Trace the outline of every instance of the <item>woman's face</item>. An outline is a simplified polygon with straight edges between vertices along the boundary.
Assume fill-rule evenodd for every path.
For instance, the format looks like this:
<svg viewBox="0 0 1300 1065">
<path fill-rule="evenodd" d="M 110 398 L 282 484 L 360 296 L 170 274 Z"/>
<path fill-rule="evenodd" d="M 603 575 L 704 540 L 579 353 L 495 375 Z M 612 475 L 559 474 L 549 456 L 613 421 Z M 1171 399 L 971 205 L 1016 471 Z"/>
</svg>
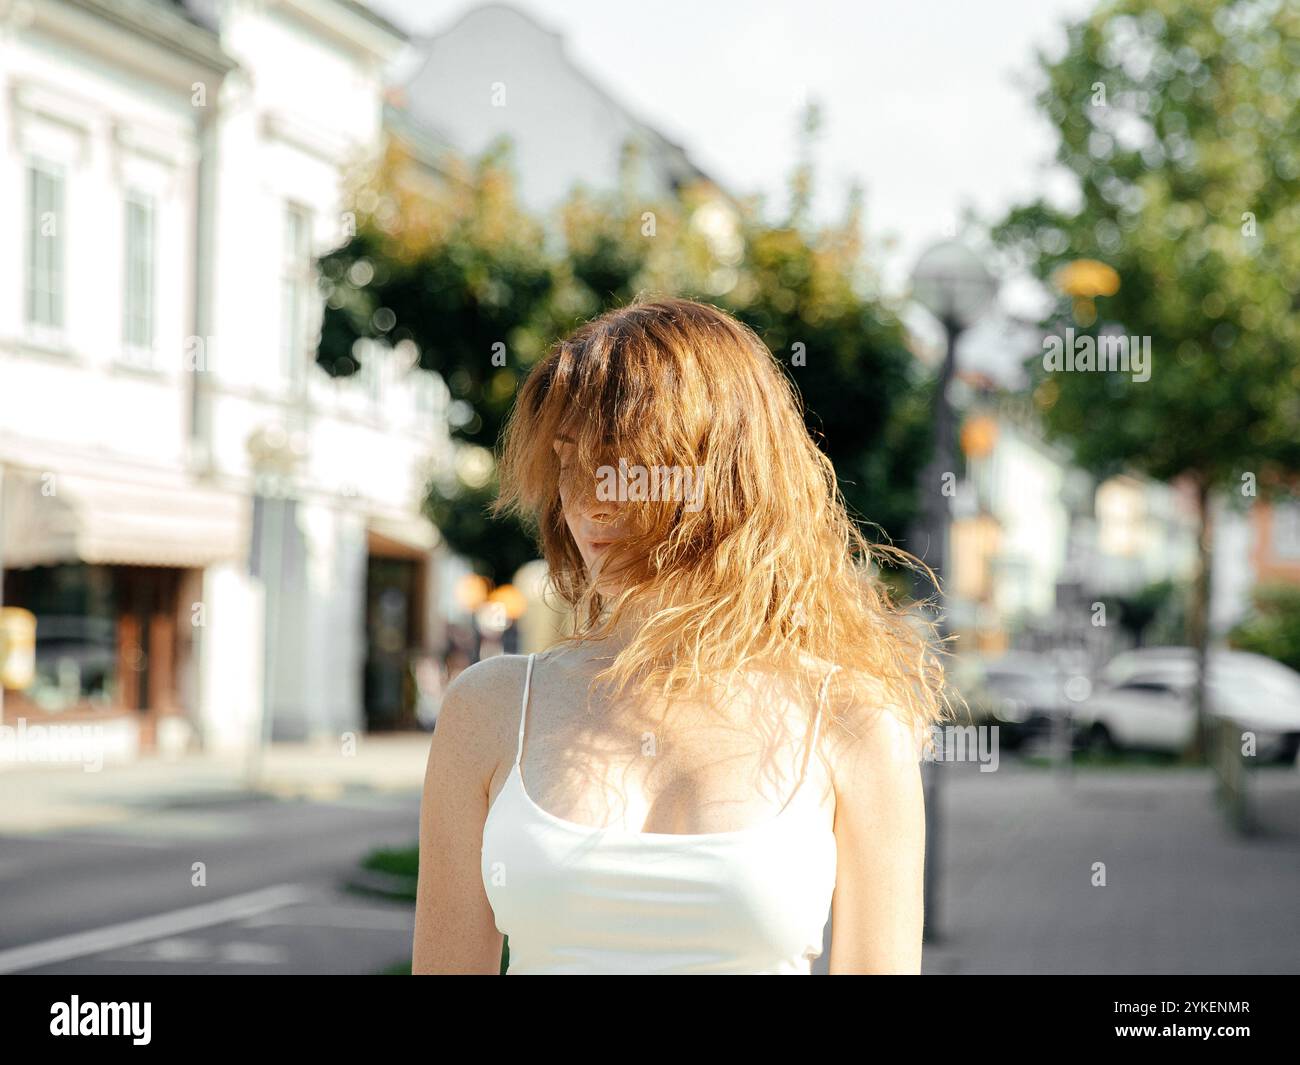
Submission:
<svg viewBox="0 0 1300 1065">
<path fill-rule="evenodd" d="M 575 448 L 570 438 L 561 435 L 552 444 L 560 461 L 559 491 L 561 504 L 566 523 L 593 581 L 601 591 L 608 594 L 617 590 L 618 584 L 607 577 L 602 580 L 601 571 L 610 546 L 621 538 L 625 530 L 620 525 L 620 503 L 616 500 L 600 500 L 596 491 L 596 471 L 582 471 L 574 468 Z"/>
</svg>

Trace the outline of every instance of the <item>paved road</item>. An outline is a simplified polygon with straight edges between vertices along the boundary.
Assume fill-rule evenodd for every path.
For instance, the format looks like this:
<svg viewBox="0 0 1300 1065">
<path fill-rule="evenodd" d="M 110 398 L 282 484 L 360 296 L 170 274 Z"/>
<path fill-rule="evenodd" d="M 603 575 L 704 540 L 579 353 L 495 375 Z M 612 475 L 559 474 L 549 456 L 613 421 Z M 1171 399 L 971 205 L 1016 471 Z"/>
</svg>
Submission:
<svg viewBox="0 0 1300 1065">
<path fill-rule="evenodd" d="M 355 895 L 341 885 L 365 853 L 378 846 L 409 845 L 417 835 L 419 793 L 358 795 L 334 802 L 262 799 L 211 801 L 151 811 L 129 821 L 0 838 L 0 972 L 57 973 L 375 973 L 409 959 L 413 920 L 411 906 Z M 194 862 L 205 863 L 206 887 L 192 885 Z"/>
</svg>

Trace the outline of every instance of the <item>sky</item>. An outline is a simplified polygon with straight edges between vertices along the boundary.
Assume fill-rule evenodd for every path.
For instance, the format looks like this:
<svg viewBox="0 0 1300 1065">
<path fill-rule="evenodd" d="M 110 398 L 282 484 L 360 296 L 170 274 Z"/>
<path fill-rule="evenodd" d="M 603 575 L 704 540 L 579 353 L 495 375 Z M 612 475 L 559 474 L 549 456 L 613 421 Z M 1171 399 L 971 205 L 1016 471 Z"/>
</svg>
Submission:
<svg viewBox="0 0 1300 1065">
<path fill-rule="evenodd" d="M 797 118 L 809 96 L 822 106 L 823 124 L 813 154 L 818 176 L 813 213 L 826 221 L 843 215 L 847 191 L 855 179 L 864 188 L 867 229 L 886 287 L 900 292 L 916 259 L 929 244 L 953 234 L 965 208 L 991 219 L 1007 207 L 1061 185 L 1049 167 L 1055 144 L 1052 130 L 1033 108 L 1036 48 L 1056 54 L 1064 47 L 1063 23 L 1090 13 L 1097 0 L 668 0 L 634 4 L 615 0 L 514 0 L 513 5 L 564 38 L 568 56 L 627 108 L 681 145 L 703 170 L 736 194 L 763 193 L 775 209 L 788 203 L 787 180 L 797 158 Z M 370 0 L 370 6 L 413 35 L 440 32 L 477 4 L 458 0 Z M 1034 302 L 1029 286 L 1005 285 L 1001 304 L 1016 313 L 1029 314 Z"/>
</svg>

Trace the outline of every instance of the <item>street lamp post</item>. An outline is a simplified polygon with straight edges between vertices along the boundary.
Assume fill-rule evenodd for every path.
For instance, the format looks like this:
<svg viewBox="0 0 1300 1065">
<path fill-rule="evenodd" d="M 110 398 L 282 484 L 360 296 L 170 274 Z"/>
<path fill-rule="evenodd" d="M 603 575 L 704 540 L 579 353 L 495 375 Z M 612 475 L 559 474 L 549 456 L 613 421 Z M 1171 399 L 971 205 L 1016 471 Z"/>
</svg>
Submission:
<svg viewBox="0 0 1300 1065">
<path fill-rule="evenodd" d="M 961 242 L 945 241 L 932 246 L 921 255 L 912 273 L 913 297 L 936 317 L 945 330 L 945 352 L 937 383 L 933 410 L 934 448 L 923 473 L 921 487 L 921 520 L 916 539 L 924 560 L 935 575 L 935 592 L 941 606 L 936 628 L 941 637 L 947 635 L 946 611 L 942 601 L 942 581 L 947 580 L 950 501 L 945 489 L 948 476 L 955 485 L 956 429 L 949 388 L 956 371 L 956 354 L 959 337 L 993 305 L 998 284 L 977 257 Z M 945 740 L 939 757 L 926 766 L 925 781 L 926 848 L 924 889 L 925 939 L 932 941 L 939 938 L 941 926 L 938 905 L 940 848 L 939 783 Z"/>
</svg>

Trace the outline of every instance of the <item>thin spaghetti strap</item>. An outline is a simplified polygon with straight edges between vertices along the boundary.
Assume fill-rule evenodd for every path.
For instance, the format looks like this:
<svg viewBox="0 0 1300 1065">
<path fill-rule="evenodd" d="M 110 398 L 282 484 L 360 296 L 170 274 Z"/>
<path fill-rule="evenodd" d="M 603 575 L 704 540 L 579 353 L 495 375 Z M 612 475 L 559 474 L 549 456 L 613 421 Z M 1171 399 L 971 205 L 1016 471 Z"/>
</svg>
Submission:
<svg viewBox="0 0 1300 1065">
<path fill-rule="evenodd" d="M 826 690 L 832 675 L 839 669 L 839 665 L 834 665 L 821 682 L 818 691 L 817 704 L 814 714 L 813 727 L 811 740 L 804 754 L 799 783 L 802 783 L 807 774 L 808 765 L 812 755 L 817 746 L 822 716 L 822 711 L 825 700 Z"/>
<path fill-rule="evenodd" d="M 831 682 L 831 678 L 840 667 L 832 666 L 830 672 L 822 678 L 822 684 L 816 697 L 816 713 L 813 718 L 813 749 L 816 749 L 816 738 L 822 724 L 822 707 L 826 705 L 826 690 Z"/>
<path fill-rule="evenodd" d="M 523 695 L 521 705 L 520 722 L 516 757 L 514 763 L 515 767 L 520 767 L 523 746 L 533 667 L 536 655 L 534 654 L 529 655 Z"/>
</svg>

